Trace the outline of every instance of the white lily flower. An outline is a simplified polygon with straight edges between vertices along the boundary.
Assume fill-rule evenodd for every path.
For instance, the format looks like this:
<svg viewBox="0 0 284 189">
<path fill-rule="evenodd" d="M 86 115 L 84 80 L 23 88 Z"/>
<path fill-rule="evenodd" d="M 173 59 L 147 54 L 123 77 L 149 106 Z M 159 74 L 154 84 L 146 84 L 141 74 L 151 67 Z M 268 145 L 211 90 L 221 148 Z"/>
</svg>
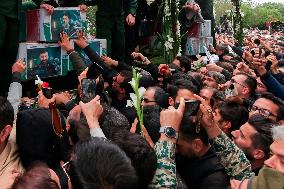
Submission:
<svg viewBox="0 0 284 189">
<path fill-rule="evenodd" d="M 142 98 L 146 90 L 144 87 L 140 87 L 138 90 L 140 98 Z"/>
<path fill-rule="evenodd" d="M 40 76 L 36 75 L 37 79 L 36 81 L 35 79 L 35 85 L 39 85 L 38 84 L 42 85 L 43 83 L 43 81 L 38 77 Z"/>
<path fill-rule="evenodd" d="M 133 77 L 132 79 L 129 83 L 134 89 L 136 84 L 136 83 Z"/>
<path fill-rule="evenodd" d="M 131 100 L 127 100 L 126 108 L 127 107 L 133 107 L 132 101 Z"/>
<path fill-rule="evenodd" d="M 130 97 L 133 105 L 134 105 L 135 108 L 137 108 L 137 97 L 134 93 L 130 93 Z"/>
</svg>

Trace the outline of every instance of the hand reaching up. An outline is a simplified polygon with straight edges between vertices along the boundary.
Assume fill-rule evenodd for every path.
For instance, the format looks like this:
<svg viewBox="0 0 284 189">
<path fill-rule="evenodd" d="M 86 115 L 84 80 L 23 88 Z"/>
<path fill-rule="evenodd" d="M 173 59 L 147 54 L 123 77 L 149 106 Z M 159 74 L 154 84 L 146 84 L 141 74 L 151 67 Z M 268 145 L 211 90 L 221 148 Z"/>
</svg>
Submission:
<svg viewBox="0 0 284 189">
<path fill-rule="evenodd" d="M 79 104 L 82 110 L 82 111 L 86 117 L 88 124 L 90 128 L 94 128 L 99 127 L 99 121 L 98 121 L 103 111 L 103 109 L 100 103 L 100 96 L 97 95 L 94 99 L 87 103 L 80 102 Z"/>
<path fill-rule="evenodd" d="M 77 38 L 78 36 L 77 40 L 73 41 L 82 49 L 83 49 L 88 46 L 87 40 L 86 39 L 82 30 L 81 30 L 77 32 Z"/>
</svg>

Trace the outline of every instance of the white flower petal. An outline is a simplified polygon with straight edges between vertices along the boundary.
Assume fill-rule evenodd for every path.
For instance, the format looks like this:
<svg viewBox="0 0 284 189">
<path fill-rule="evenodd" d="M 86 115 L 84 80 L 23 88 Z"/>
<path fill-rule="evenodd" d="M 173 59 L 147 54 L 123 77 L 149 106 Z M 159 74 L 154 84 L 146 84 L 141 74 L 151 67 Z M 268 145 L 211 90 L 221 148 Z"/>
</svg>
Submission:
<svg viewBox="0 0 284 189">
<path fill-rule="evenodd" d="M 127 100 L 126 108 L 127 107 L 133 107 L 132 101 L 131 100 Z"/>
<path fill-rule="evenodd" d="M 135 105 L 137 101 L 137 97 L 134 93 L 130 93 L 131 102 L 132 101 Z"/>
<path fill-rule="evenodd" d="M 132 79 L 129 83 L 134 89 L 136 84 L 136 83 L 133 77 Z"/>
<path fill-rule="evenodd" d="M 39 85 L 38 84 L 42 85 L 43 83 L 43 81 L 38 77 L 40 76 L 36 75 L 37 79 L 36 81 L 35 79 L 35 85 Z"/>
<path fill-rule="evenodd" d="M 140 87 L 138 90 L 140 97 L 140 98 L 143 97 L 144 94 L 146 90 L 144 87 Z"/>
</svg>

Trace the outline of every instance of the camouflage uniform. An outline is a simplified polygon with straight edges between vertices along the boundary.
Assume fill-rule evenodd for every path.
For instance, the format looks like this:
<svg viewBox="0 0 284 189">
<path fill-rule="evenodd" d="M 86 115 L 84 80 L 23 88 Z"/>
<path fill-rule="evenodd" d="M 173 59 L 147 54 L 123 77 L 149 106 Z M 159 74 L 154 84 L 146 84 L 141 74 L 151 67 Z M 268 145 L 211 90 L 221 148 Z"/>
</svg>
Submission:
<svg viewBox="0 0 284 189">
<path fill-rule="evenodd" d="M 152 181 L 149 186 L 149 188 L 169 188 L 173 189 L 176 188 L 177 184 L 176 173 L 175 154 L 176 148 L 176 144 L 168 141 L 158 141 L 155 145 L 155 150 L 157 157 L 157 169 L 154 177 Z"/>
<path fill-rule="evenodd" d="M 233 142 L 230 138 L 229 138 L 222 132 L 223 133 L 213 139 L 213 146 L 215 149 L 217 155 L 220 159 L 221 164 L 225 167 L 225 170 L 228 175 L 233 179 L 240 180 L 242 180 L 250 178 L 254 176 L 254 174 L 251 169 L 251 165 L 249 161 L 246 157 L 242 150 L 239 149 Z"/>
</svg>

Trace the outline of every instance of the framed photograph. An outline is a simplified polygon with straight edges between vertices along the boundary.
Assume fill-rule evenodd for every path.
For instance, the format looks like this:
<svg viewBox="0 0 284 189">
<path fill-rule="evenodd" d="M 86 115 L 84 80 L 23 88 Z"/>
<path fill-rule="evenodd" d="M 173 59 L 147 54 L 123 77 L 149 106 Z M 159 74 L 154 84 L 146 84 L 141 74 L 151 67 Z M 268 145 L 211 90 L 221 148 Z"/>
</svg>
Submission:
<svg viewBox="0 0 284 189">
<path fill-rule="evenodd" d="M 57 44 L 52 44 L 32 43 L 21 43 L 19 47 L 19 58 L 23 59 L 26 65 L 26 72 L 22 75 L 22 79 L 25 80 L 35 79 L 37 74 L 41 78 L 54 77 L 62 75 L 66 75 L 68 70 L 69 58 L 66 52 Z"/>
<path fill-rule="evenodd" d="M 80 30 L 84 30 L 83 24 L 81 18 L 80 11 L 78 10 L 56 10 L 50 15 L 51 17 L 51 31 L 52 37 L 50 38 L 54 39 L 52 40 L 59 39 L 59 34 L 64 31 L 65 32 L 67 33 L 70 38 L 76 38 L 77 36 L 77 32 Z"/>
<path fill-rule="evenodd" d="M 59 8 L 55 8 L 53 13 L 49 14 L 45 9 L 40 9 L 28 11 L 27 16 L 27 37 L 28 41 L 52 42 L 59 41 L 60 37 L 59 36 L 60 32 L 64 31 L 72 38 L 77 38 L 77 31 L 81 30 L 85 31 L 87 27 L 86 14 L 85 12 L 81 12 L 78 7 L 61 7 Z"/>
</svg>

